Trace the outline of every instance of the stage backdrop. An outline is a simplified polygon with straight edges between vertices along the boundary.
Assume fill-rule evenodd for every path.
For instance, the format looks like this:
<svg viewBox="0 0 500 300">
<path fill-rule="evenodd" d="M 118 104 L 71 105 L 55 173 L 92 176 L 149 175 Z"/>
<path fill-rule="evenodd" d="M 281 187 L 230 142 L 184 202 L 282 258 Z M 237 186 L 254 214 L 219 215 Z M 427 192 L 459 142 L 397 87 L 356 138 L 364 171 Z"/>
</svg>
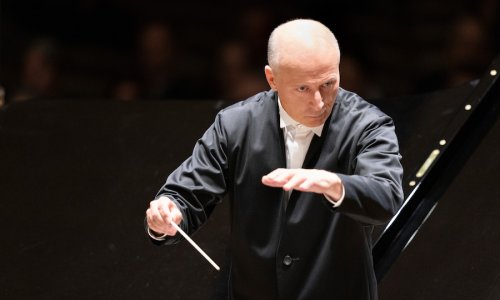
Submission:
<svg viewBox="0 0 500 300">
<path fill-rule="evenodd" d="M 188 156 L 197 139 L 211 123 L 219 106 L 215 101 L 117 103 L 102 101 L 33 101 L 5 107 L 0 115 L 0 299 L 207 299 L 213 291 L 214 281 L 218 274 L 187 242 L 168 248 L 155 246 L 147 239 L 143 227 L 146 208 L 171 171 Z M 223 267 L 228 230 L 225 216 L 214 217 L 194 238 L 205 251 Z M 222 207 L 215 213 L 224 214 L 226 210 Z"/>
</svg>

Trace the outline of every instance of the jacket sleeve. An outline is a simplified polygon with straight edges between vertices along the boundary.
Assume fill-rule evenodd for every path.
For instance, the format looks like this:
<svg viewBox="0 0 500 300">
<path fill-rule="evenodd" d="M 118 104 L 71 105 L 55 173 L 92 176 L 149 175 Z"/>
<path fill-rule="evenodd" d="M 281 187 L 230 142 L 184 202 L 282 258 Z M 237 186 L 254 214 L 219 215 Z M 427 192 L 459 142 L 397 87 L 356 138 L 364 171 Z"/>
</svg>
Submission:
<svg viewBox="0 0 500 300">
<path fill-rule="evenodd" d="M 354 171 L 350 175 L 338 174 L 342 181 L 345 189 L 345 198 L 337 210 L 363 223 L 376 225 L 388 222 L 395 214 L 401 205 L 404 198 L 401 184 L 403 173 L 401 164 L 398 144 L 392 119 L 384 114 L 365 125 L 355 145 L 354 156 L 351 162 L 350 169 Z"/>
<path fill-rule="evenodd" d="M 197 142 L 190 157 L 183 162 L 174 172 L 169 175 L 165 183 L 161 188 L 156 197 L 167 196 L 175 202 L 183 215 L 183 220 L 180 226 L 187 234 L 192 234 L 203 225 L 210 215 L 215 207 L 222 199 L 226 193 L 227 189 L 227 154 L 226 156 L 227 142 L 226 135 L 223 129 L 220 114 L 218 114 L 215 121 Z M 154 240 L 152 241 L 156 244 L 170 244 L 177 243 L 180 239 L 179 233 L 175 236 L 166 238 L 163 242 Z"/>
</svg>

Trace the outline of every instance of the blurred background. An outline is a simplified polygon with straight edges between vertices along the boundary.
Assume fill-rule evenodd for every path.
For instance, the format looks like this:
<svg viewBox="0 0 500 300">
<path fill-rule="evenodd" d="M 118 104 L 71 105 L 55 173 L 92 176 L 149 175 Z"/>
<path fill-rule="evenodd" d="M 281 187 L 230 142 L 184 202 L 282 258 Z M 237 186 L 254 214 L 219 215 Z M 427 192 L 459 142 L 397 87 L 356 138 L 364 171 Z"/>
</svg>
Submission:
<svg viewBox="0 0 500 300">
<path fill-rule="evenodd" d="M 341 47 L 341 86 L 383 104 L 397 125 L 406 173 L 405 182 L 409 182 L 440 139 L 450 140 L 458 126 L 456 120 L 466 120 L 465 101 L 479 102 L 493 76 L 484 76 L 492 60 L 500 51 L 500 0 L 459 0 L 269 1 L 37 0 L 0 0 L 0 106 L 7 104 L 0 111 L 0 230 L 2 241 L 0 251 L 0 299 L 155 299 L 165 294 L 170 299 L 204 299 L 225 290 L 225 272 L 219 277 L 188 243 L 182 243 L 166 251 L 151 245 L 143 230 L 144 211 L 169 172 L 185 159 L 197 139 L 210 124 L 219 108 L 269 88 L 264 77 L 267 41 L 271 30 L 277 25 L 294 18 L 312 18 L 321 21 L 335 32 Z M 384 299 L 461 299 L 469 295 L 475 299 L 498 299 L 498 230 L 498 169 L 498 134 L 500 126 L 496 126 L 485 143 L 449 194 L 429 220 L 434 227 L 424 227 L 412 242 L 417 245 L 400 259 L 401 264 L 391 270 L 381 291 Z M 224 265 L 229 234 L 229 207 L 226 201 L 194 239 L 220 264 Z M 447 175 L 466 164 L 459 160 L 442 169 L 439 183 L 453 178 Z M 486 130 L 468 125 L 474 137 L 460 146 L 474 147 Z M 466 83 L 481 77 L 487 77 L 480 89 Z M 498 103 L 498 88 L 488 96 Z M 426 93 L 458 86 L 445 92 Z M 445 190 L 440 185 L 435 194 Z"/>
<path fill-rule="evenodd" d="M 329 26 L 337 36 L 342 50 L 341 85 L 368 99 L 420 93 L 455 86 L 479 77 L 500 49 L 500 24 L 499 5 L 497 0 L 341 1 L 219 1 L 86 0 L 60 1 L 2 0 L 0 4 L 0 84 L 3 88 L 4 103 L 34 99 L 94 99 L 128 101 L 159 99 L 215 99 L 236 101 L 268 88 L 263 72 L 266 61 L 266 43 L 271 30 L 278 24 L 293 18 L 314 18 Z"/>
</svg>

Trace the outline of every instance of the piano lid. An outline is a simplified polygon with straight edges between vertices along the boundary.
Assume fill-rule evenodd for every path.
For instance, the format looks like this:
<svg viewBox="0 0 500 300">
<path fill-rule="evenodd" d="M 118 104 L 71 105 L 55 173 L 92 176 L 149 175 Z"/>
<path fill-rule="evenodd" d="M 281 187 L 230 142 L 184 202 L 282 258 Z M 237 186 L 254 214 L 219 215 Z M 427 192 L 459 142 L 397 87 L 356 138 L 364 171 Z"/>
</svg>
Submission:
<svg viewBox="0 0 500 300">
<path fill-rule="evenodd" d="M 498 118 L 500 108 L 500 85 L 497 77 L 500 70 L 500 55 L 493 62 L 483 77 L 478 81 L 453 89 L 401 99 L 402 104 L 392 101 L 380 101 L 379 106 L 394 118 L 398 131 L 405 170 L 404 185 L 406 198 L 404 206 L 380 236 L 373 250 L 376 271 L 384 299 L 439 299 L 452 287 L 464 293 L 463 282 L 472 280 L 466 270 L 452 267 L 467 261 L 469 268 L 485 267 L 478 260 L 484 260 L 485 253 L 500 253 L 500 193 L 498 181 L 500 170 L 499 144 L 500 132 Z M 500 284 L 498 272 L 487 279 L 481 271 L 476 269 L 476 286 L 479 281 L 491 283 L 483 292 L 499 291 Z M 475 234 L 496 235 L 496 239 L 478 240 Z M 471 287 L 469 295 L 480 295 L 476 288 Z M 434 289 L 434 294 L 427 292 L 432 284 L 441 286 Z M 458 248 L 451 242 L 453 238 L 462 242 Z M 440 284 L 431 281 L 437 278 L 434 272 L 439 272 Z M 494 264 L 500 270 L 500 262 L 497 258 Z M 415 275 L 414 269 L 423 270 Z M 382 280 L 388 272 L 390 278 Z M 453 300 L 460 297 L 445 297 Z"/>
</svg>

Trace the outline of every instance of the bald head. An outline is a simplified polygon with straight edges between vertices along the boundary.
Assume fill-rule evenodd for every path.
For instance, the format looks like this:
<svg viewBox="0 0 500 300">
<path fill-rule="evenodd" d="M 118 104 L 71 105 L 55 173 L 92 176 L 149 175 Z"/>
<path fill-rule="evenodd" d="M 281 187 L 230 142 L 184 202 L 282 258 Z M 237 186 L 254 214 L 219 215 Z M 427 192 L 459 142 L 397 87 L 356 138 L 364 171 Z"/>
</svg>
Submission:
<svg viewBox="0 0 500 300">
<path fill-rule="evenodd" d="M 337 40 L 332 32 L 324 25 L 317 21 L 306 19 L 297 19 L 282 24 L 273 30 L 269 39 L 268 46 L 268 63 L 271 68 L 276 69 L 282 64 L 297 63 L 308 61 L 312 56 L 333 55 L 340 57 L 340 52 Z"/>
<path fill-rule="evenodd" d="M 340 79 L 339 67 L 340 59 L 340 53 L 337 41 L 332 32 L 324 25 L 316 21 L 300 19 L 285 23 L 277 27 L 270 36 L 268 48 L 268 64 L 264 69 L 266 78 L 271 88 L 277 92 L 283 109 L 296 121 L 306 126 L 315 127 L 324 123 L 331 113 L 339 89 Z"/>
</svg>

